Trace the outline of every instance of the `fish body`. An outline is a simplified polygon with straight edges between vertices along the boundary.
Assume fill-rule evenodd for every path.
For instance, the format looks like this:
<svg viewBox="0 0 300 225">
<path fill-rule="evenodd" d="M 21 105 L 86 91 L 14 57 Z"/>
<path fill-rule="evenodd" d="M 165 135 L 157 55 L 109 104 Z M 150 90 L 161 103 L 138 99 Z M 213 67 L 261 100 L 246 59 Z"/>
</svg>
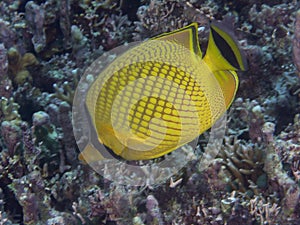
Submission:
<svg viewBox="0 0 300 225">
<path fill-rule="evenodd" d="M 163 34 L 142 43 L 130 49 L 118 57 L 99 74 L 89 89 L 86 98 L 86 106 L 89 116 L 93 138 L 79 156 L 87 162 L 107 158 L 104 153 L 95 147 L 99 142 L 110 148 L 113 154 L 126 160 L 144 160 L 157 158 L 166 154 L 193 140 L 213 125 L 219 117 L 223 114 L 233 101 L 238 85 L 238 78 L 235 70 L 245 70 L 246 64 L 235 42 L 229 34 L 216 25 L 212 25 L 207 52 L 203 58 L 200 48 L 197 32 L 197 24 L 193 23 L 188 26 L 172 32 Z M 227 59 L 220 43 L 215 42 L 224 42 L 225 50 L 229 51 Z"/>
</svg>

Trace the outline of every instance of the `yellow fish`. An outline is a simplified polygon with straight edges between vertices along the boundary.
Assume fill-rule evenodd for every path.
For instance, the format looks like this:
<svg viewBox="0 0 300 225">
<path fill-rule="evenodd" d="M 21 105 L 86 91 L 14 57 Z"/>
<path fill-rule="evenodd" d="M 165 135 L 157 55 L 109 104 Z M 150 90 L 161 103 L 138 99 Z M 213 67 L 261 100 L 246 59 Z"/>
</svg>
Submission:
<svg viewBox="0 0 300 225">
<path fill-rule="evenodd" d="M 200 134 L 209 129 L 231 104 L 235 96 L 238 86 L 237 70 L 245 70 L 247 66 L 244 58 L 235 41 L 228 32 L 217 23 L 211 24 L 208 48 L 203 58 L 198 39 L 198 27 L 195 22 L 185 27 L 169 33 L 165 33 L 142 43 L 130 49 L 118 57 L 99 74 L 87 92 L 86 101 L 86 107 L 89 115 L 91 130 L 90 141 L 78 157 L 87 162 L 91 162 L 103 159 L 110 158 L 110 154 L 128 160 L 146 160 L 160 157 L 197 138 Z M 111 150 L 101 149 L 102 143 Z"/>
</svg>

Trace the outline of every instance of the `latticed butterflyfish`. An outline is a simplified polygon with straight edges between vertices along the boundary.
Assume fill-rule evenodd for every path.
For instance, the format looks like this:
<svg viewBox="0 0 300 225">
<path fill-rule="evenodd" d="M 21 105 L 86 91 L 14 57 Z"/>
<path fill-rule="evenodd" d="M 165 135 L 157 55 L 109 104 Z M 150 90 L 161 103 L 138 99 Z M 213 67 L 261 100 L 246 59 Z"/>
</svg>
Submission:
<svg viewBox="0 0 300 225">
<path fill-rule="evenodd" d="M 107 154 L 97 149 L 95 142 L 107 146 L 113 154 L 126 160 L 146 160 L 160 157 L 195 139 L 202 133 L 211 127 L 230 106 L 235 96 L 238 86 L 238 77 L 236 71 L 246 69 L 246 62 L 236 42 L 225 28 L 213 22 L 210 27 L 210 33 L 206 55 L 202 55 L 198 39 L 198 27 L 195 22 L 187 26 L 169 33 L 165 33 L 141 43 L 135 46 L 119 56 L 98 75 L 88 90 L 86 97 L 86 106 L 94 133 L 94 140 L 87 145 L 80 155 L 87 162 L 105 159 Z"/>
</svg>

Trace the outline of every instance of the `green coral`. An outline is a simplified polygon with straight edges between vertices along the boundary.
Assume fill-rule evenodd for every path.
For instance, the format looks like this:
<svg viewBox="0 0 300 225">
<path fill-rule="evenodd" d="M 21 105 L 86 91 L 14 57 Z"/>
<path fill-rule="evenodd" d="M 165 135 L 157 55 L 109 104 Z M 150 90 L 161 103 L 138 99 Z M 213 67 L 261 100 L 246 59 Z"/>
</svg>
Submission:
<svg viewBox="0 0 300 225">
<path fill-rule="evenodd" d="M 9 65 L 8 69 L 10 78 L 11 78 L 16 85 L 21 85 L 27 82 L 31 83 L 32 81 L 32 77 L 27 69 L 28 66 L 38 65 L 38 61 L 35 56 L 31 53 L 26 53 L 22 56 L 16 48 L 12 47 L 8 50 L 8 57 Z"/>
<path fill-rule="evenodd" d="M 19 105 L 16 103 L 15 103 L 13 98 L 10 98 L 8 99 L 4 97 L 1 97 L 0 100 L 0 121 L 10 121 L 14 120 L 19 121 L 21 120 L 21 117 L 19 113 L 18 114 Z"/>
</svg>

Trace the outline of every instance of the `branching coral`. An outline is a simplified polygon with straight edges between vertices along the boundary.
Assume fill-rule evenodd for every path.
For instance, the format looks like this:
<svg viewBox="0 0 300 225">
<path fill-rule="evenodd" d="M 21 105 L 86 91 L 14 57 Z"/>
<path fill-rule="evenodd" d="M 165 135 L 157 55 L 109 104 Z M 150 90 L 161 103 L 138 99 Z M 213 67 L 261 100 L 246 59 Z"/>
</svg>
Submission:
<svg viewBox="0 0 300 225">
<path fill-rule="evenodd" d="M 71 64 L 69 65 L 65 65 L 65 67 L 63 71 L 55 71 L 57 72 L 57 76 L 65 77 L 64 80 L 66 81 L 62 82 L 57 81 L 57 82 L 53 84 L 53 87 L 56 93 L 52 96 L 66 102 L 70 105 L 72 105 L 75 92 L 77 86 L 79 81 L 79 77 L 81 70 L 77 68 L 72 70 L 72 66 L 75 66 Z"/>
<path fill-rule="evenodd" d="M 46 192 L 45 187 L 45 183 L 42 177 L 41 172 L 38 167 L 37 169 L 26 175 L 18 179 L 14 179 L 12 184 L 10 186 L 11 190 L 14 192 L 16 197 L 23 208 L 24 217 L 23 220 L 25 224 L 51 224 L 50 221 L 53 221 L 56 216 L 62 221 L 64 221 L 68 224 L 74 224 L 76 220 L 74 218 L 71 214 L 65 213 L 60 213 L 50 207 L 50 195 Z M 62 224 L 61 222 L 57 224 Z"/>
<path fill-rule="evenodd" d="M 40 66 L 42 68 L 37 67 L 37 70 L 30 70 L 34 81 L 34 85 L 42 91 L 46 92 L 51 93 L 55 92 L 54 84 L 60 88 L 64 82 L 70 82 L 71 88 L 75 88 L 76 83 L 78 79 L 79 74 L 81 73 L 81 69 L 76 66 L 76 62 L 74 60 L 75 57 L 70 55 L 71 54 L 65 53 L 67 54 L 53 56 L 51 59 L 42 62 Z M 85 56 L 83 60 L 86 60 Z M 74 86 L 72 85 L 74 81 Z"/>
<path fill-rule="evenodd" d="M 100 189 L 95 191 L 95 193 L 89 196 L 89 204 L 90 214 L 89 219 L 92 220 L 106 218 L 101 220 L 105 223 L 106 222 L 120 221 L 120 225 L 130 221 L 136 211 L 132 198 L 135 192 L 134 190 L 124 190 L 124 188 L 120 186 L 117 186 L 107 194 L 103 193 Z"/>
<path fill-rule="evenodd" d="M 72 105 L 75 92 L 75 90 L 72 86 L 72 84 L 66 81 L 59 87 L 57 84 L 54 84 L 53 86 L 55 90 L 55 97 L 56 97 L 61 100 L 66 102 L 70 105 Z"/>
<path fill-rule="evenodd" d="M 233 190 L 239 190 L 245 192 L 251 189 L 254 183 L 262 188 L 266 187 L 266 179 L 265 175 L 262 170 L 264 161 L 264 151 L 257 146 L 249 144 L 249 145 L 245 144 L 233 137 L 225 137 L 225 143 L 222 147 L 219 153 L 219 157 L 222 159 L 222 163 L 230 174 L 228 175 L 233 177 L 229 184 Z M 264 181 L 260 181 L 260 179 L 265 179 Z M 252 190 L 256 192 L 256 189 Z"/>
<path fill-rule="evenodd" d="M 291 23 L 290 13 L 294 11 L 294 7 L 293 9 L 295 3 L 290 3 L 292 4 L 280 4 L 272 7 L 266 4 L 261 5 L 259 11 L 257 8 L 258 4 L 254 4 L 249 12 L 249 15 L 251 15 L 250 20 L 251 22 L 255 22 L 257 27 L 258 28 L 264 30 L 266 27 L 269 32 L 273 32 L 275 27 L 281 24 L 282 25 L 287 25 Z"/>
<path fill-rule="evenodd" d="M 8 70 L 10 78 L 13 80 L 16 85 L 21 85 L 27 82 L 31 83 L 32 82 L 32 78 L 29 72 L 26 67 L 31 66 L 38 65 L 38 61 L 35 56 L 31 53 L 25 53 L 22 57 L 21 55 L 17 49 L 12 47 L 8 51 L 8 56 L 9 66 Z"/>
<path fill-rule="evenodd" d="M 266 46 L 263 50 L 267 52 L 271 53 L 273 58 L 277 59 L 280 57 L 281 59 L 286 58 L 282 56 L 288 51 L 291 51 L 290 45 L 291 41 L 290 37 L 288 35 L 289 30 L 292 32 L 290 25 L 294 18 L 290 15 L 295 12 L 296 2 L 291 2 L 288 4 L 285 3 L 278 5 L 272 7 L 266 4 L 263 4 L 259 6 L 257 4 L 253 4 L 251 9 L 249 11 L 249 19 L 253 27 L 251 32 L 255 32 L 255 35 L 261 36 L 258 40 L 257 44 L 264 46 L 267 43 L 273 43 L 269 46 Z"/>
<path fill-rule="evenodd" d="M 107 1 L 83 1 L 76 6 L 84 10 L 84 13 L 75 15 L 76 18 L 75 21 L 86 25 L 81 27 L 76 23 L 74 24 L 78 26 L 83 30 L 85 35 L 90 37 L 90 42 L 91 50 L 95 51 L 104 47 L 104 49 L 109 50 L 123 43 L 129 39 L 131 35 L 132 28 L 131 23 L 128 19 L 127 15 L 122 15 L 121 9 L 117 7 L 116 1 Z"/>
<path fill-rule="evenodd" d="M 136 23 L 136 33 L 134 39 L 140 41 L 146 38 L 154 36 L 157 34 L 174 30 L 182 27 L 192 22 L 197 22 L 201 26 L 208 27 L 208 18 L 212 16 L 213 12 L 205 11 L 205 9 L 197 9 L 193 7 L 190 3 L 182 1 L 158 1 L 152 0 L 148 6 L 142 5 L 138 10 L 137 15 L 140 21 Z M 206 34 L 200 37 L 203 38 Z M 207 7 L 211 10 L 213 8 Z"/>
<path fill-rule="evenodd" d="M 44 180 L 45 171 L 40 169 L 39 164 L 41 157 L 44 153 L 41 153 L 39 147 L 35 146 L 35 140 L 34 133 L 32 133 L 34 127 L 29 127 L 26 122 L 21 122 L 17 129 L 21 129 L 22 135 L 19 136 L 18 142 L 22 148 L 22 151 L 15 152 L 14 154 L 9 154 L 9 152 L 1 150 L 0 155 L 1 159 L 0 170 L 0 176 L 1 186 L 4 184 L 7 192 L 9 188 L 11 194 L 13 194 L 16 199 L 9 202 L 9 208 L 14 207 L 19 204 L 22 206 L 23 224 L 51 224 L 50 221 L 58 221 L 58 217 L 61 221 L 65 221 L 65 224 L 74 224 L 75 219 L 70 215 L 66 213 L 59 213 L 50 206 L 50 196 L 48 191 L 47 193 L 46 185 L 50 185 Z M 37 126 L 41 125 L 41 121 L 37 122 L 35 118 L 35 125 Z M 12 139 L 14 135 L 10 135 L 9 138 Z M 2 124 L 8 121 L 4 121 Z"/>
<path fill-rule="evenodd" d="M 247 11 L 248 16 L 244 18 L 240 18 L 242 23 L 239 34 L 245 37 L 243 43 L 249 63 L 249 71 L 245 72 L 246 76 L 240 76 L 241 82 L 240 88 L 242 96 L 249 98 L 254 98 L 258 99 L 268 94 L 272 96 L 275 95 L 270 91 L 266 92 L 265 90 L 272 90 L 276 84 L 277 78 L 281 77 L 284 72 L 293 72 L 294 69 L 291 63 L 292 61 L 292 40 L 293 28 L 292 24 L 294 20 L 295 8 L 297 8 L 297 3 L 293 1 L 286 3 L 270 6 L 272 4 L 263 4 L 256 1 L 255 4 L 249 4 L 251 8 Z M 249 88 L 251 85 L 251 91 Z"/>
<path fill-rule="evenodd" d="M 276 223 L 278 220 L 278 215 L 281 209 L 276 203 L 273 203 L 272 205 L 264 199 L 260 199 L 259 197 L 255 197 L 255 198 L 250 200 L 250 211 L 251 215 L 254 215 L 260 223 L 262 225 L 267 223 L 268 224 L 276 224 Z"/>
<path fill-rule="evenodd" d="M 71 18 L 71 1 L 67 0 L 58 1 L 52 0 L 48 0 L 41 4 L 40 5 L 33 1 L 28 1 L 25 6 L 25 20 L 31 37 L 31 43 L 33 44 L 35 52 L 41 56 L 45 58 L 50 58 L 54 53 L 61 52 L 68 50 L 72 48 L 71 41 L 71 27 L 72 23 Z"/>
</svg>

